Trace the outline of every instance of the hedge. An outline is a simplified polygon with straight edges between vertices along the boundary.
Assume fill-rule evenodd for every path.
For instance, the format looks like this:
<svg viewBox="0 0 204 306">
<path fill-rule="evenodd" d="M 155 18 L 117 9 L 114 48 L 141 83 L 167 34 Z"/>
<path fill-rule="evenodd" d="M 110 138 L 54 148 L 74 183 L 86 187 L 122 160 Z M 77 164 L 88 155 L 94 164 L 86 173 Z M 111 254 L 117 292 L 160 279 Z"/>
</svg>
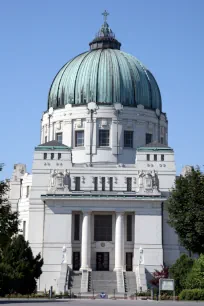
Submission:
<svg viewBox="0 0 204 306">
<path fill-rule="evenodd" d="M 181 292 L 179 295 L 179 300 L 204 300 L 204 289 L 186 289 L 182 291 Z"/>
</svg>

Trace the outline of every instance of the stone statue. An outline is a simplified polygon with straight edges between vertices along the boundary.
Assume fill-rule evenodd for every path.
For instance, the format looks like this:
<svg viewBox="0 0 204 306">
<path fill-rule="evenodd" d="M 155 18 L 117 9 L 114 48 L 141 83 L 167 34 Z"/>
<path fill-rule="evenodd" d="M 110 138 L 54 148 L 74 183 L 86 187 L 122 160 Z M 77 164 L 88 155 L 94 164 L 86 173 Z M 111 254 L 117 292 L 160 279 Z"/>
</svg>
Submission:
<svg viewBox="0 0 204 306">
<path fill-rule="evenodd" d="M 66 253 L 67 249 L 65 245 L 63 245 L 62 250 L 62 263 L 67 263 L 67 258 Z"/>
<path fill-rule="evenodd" d="M 56 170 L 52 170 L 51 173 L 50 186 L 50 187 L 54 187 L 55 185 L 55 177 L 57 173 L 56 174 Z"/>
<path fill-rule="evenodd" d="M 153 185 L 153 189 L 159 190 L 159 181 L 157 173 L 154 171 L 153 176 L 153 183 L 152 181 Z"/>
<path fill-rule="evenodd" d="M 139 265 L 140 265 L 144 264 L 144 252 L 142 247 L 140 245 L 139 252 Z"/>
<path fill-rule="evenodd" d="M 68 189 L 70 192 L 70 172 L 66 169 L 64 172 L 64 185 L 67 191 Z"/>
<path fill-rule="evenodd" d="M 139 174 L 139 186 L 140 188 L 143 187 L 143 180 L 144 174 L 142 170 Z"/>
</svg>

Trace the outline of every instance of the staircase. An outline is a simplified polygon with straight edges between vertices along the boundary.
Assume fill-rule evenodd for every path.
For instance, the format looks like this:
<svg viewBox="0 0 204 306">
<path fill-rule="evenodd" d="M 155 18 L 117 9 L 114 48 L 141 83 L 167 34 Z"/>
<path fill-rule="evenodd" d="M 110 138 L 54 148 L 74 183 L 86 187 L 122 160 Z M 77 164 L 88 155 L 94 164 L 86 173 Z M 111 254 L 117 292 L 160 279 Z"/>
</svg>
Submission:
<svg viewBox="0 0 204 306">
<path fill-rule="evenodd" d="M 125 292 L 129 293 L 130 294 L 135 293 L 137 288 L 136 283 L 136 277 L 135 272 L 131 272 L 127 271 L 128 272 L 124 272 L 124 278 L 125 288 Z"/>
<path fill-rule="evenodd" d="M 116 273 L 111 271 L 92 271 L 91 276 L 91 280 L 92 280 L 91 284 L 90 291 L 93 291 L 93 289 L 95 293 L 98 293 L 103 292 L 109 294 L 113 294 L 115 288 L 115 293 L 117 292 L 117 288 Z"/>
<path fill-rule="evenodd" d="M 71 271 L 70 274 L 69 287 L 72 291 L 73 292 L 77 294 L 80 292 L 81 292 L 81 281 L 82 273 L 79 271 Z"/>
<path fill-rule="evenodd" d="M 69 280 L 69 271 L 70 273 L 68 265 L 66 263 L 62 263 L 64 264 L 61 264 L 60 277 L 59 275 L 58 286 L 58 293 L 64 293 L 68 288 L 67 283 Z"/>
</svg>

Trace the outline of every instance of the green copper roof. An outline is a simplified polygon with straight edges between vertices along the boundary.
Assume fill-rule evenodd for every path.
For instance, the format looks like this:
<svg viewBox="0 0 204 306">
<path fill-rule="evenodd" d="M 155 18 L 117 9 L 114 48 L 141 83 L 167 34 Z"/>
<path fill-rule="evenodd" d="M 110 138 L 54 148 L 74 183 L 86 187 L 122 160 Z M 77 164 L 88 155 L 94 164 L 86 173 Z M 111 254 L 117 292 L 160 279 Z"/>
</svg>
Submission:
<svg viewBox="0 0 204 306">
<path fill-rule="evenodd" d="M 47 142 L 43 144 L 41 144 L 36 147 L 35 148 L 36 151 L 40 151 L 55 150 L 71 150 L 71 148 L 65 145 L 54 140 Z"/>
<path fill-rule="evenodd" d="M 140 104 L 149 109 L 157 109 L 162 110 L 162 103 L 159 88 L 151 72 L 138 60 L 133 56 L 120 50 L 121 43 L 115 37 L 115 35 L 108 25 L 107 20 L 108 12 L 106 11 L 102 14 L 104 17 L 104 22 L 94 40 L 89 44 L 91 50 L 77 56 L 64 65 L 57 74 L 50 88 L 48 100 L 48 110 L 50 107 L 57 108 L 65 106 L 66 104 L 81 105 L 91 102 L 95 102 L 99 104 L 110 105 L 114 103 L 120 103 L 126 106 L 136 106 Z"/>
</svg>

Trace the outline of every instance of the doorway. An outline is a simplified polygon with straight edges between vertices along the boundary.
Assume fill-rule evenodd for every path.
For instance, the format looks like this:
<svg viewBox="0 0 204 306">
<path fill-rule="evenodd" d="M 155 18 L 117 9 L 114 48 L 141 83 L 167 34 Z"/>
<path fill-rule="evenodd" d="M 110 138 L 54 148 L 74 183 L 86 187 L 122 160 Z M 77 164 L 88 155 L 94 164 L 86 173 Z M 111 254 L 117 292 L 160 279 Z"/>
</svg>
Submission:
<svg viewBox="0 0 204 306">
<path fill-rule="evenodd" d="M 96 270 L 99 271 L 109 271 L 109 252 L 97 252 L 96 255 Z"/>
<path fill-rule="evenodd" d="M 126 271 L 132 271 L 132 263 L 133 253 L 131 252 L 127 252 L 126 255 Z"/>
<path fill-rule="evenodd" d="M 73 252 L 73 270 L 75 271 L 79 271 L 80 267 L 80 252 Z"/>
</svg>

